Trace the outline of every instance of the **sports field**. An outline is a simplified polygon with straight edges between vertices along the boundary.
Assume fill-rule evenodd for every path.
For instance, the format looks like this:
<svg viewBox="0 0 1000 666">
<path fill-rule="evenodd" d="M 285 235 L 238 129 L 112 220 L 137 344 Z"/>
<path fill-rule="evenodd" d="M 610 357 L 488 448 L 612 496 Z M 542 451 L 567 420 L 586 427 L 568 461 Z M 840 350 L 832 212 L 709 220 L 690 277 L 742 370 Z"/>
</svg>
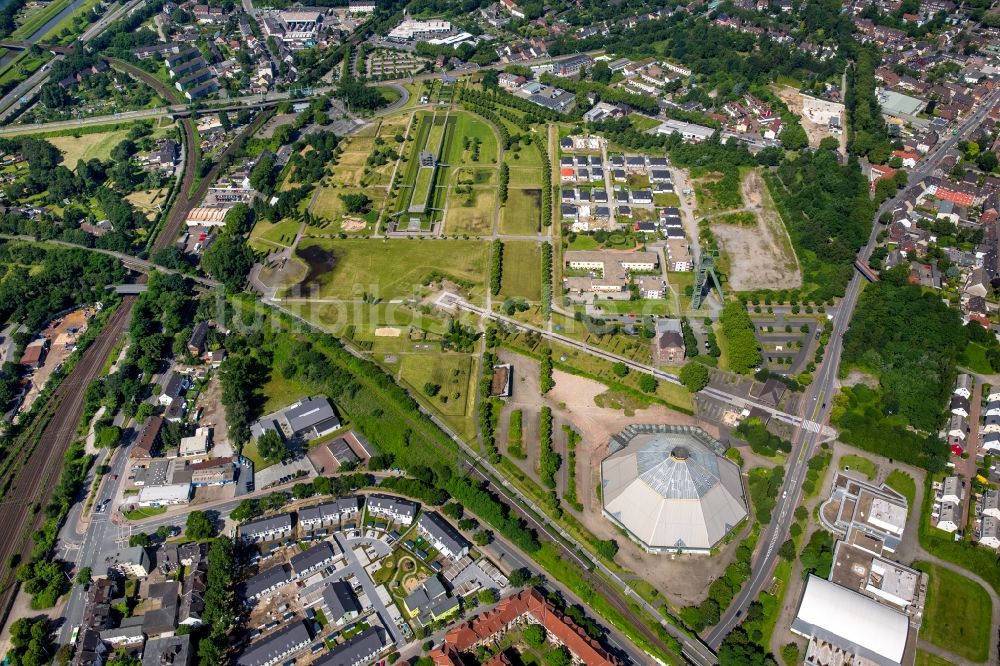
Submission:
<svg viewBox="0 0 1000 666">
<path fill-rule="evenodd" d="M 509 297 L 522 298 L 528 301 L 540 301 L 541 279 L 541 252 L 539 244 L 534 241 L 515 241 L 504 241 L 503 268 L 501 279 L 501 296 L 505 298 Z"/>
<path fill-rule="evenodd" d="M 507 201 L 501 212 L 501 233 L 512 235 L 528 235 L 540 233 L 541 217 L 541 200 L 542 194 L 540 189 L 509 189 Z"/>
<path fill-rule="evenodd" d="M 360 299 L 363 294 L 382 300 L 391 300 L 421 293 L 426 282 L 435 277 L 450 279 L 468 289 L 475 298 L 484 294 L 488 244 L 483 241 L 446 240 L 423 242 L 404 240 L 371 240 L 309 239 L 301 242 L 296 249 L 296 256 L 306 262 L 309 271 L 300 284 L 304 293 L 313 293 L 318 298 Z"/>
</svg>

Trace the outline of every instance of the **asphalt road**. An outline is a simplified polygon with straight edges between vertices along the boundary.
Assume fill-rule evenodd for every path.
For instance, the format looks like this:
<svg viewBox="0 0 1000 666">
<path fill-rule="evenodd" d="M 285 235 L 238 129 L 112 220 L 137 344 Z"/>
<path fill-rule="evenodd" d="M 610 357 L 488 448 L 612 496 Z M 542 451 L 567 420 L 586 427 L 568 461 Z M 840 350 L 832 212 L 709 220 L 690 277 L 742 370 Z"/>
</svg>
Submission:
<svg viewBox="0 0 1000 666">
<path fill-rule="evenodd" d="M 717 649 L 725 637 L 738 623 L 749 605 L 770 582 L 776 562 L 777 549 L 786 537 L 793 518 L 794 510 L 801 500 L 801 487 L 818 439 L 818 434 L 801 428 L 796 434 L 781 496 L 776 503 L 772 521 L 765 534 L 763 549 L 758 552 L 750 582 L 744 586 L 719 623 L 706 637 L 708 644 Z M 843 336 L 848 327 L 865 279 L 856 271 L 834 316 L 834 326 L 824 360 L 803 404 L 803 409 L 808 411 L 809 419 L 824 423 L 829 419 L 842 352 Z M 974 113 L 961 123 L 956 134 L 949 135 L 910 175 L 910 182 L 918 182 L 933 173 L 940 162 L 968 132 L 978 126 L 1000 98 L 999 90 L 985 99 Z M 858 260 L 866 263 L 877 244 L 877 235 L 882 229 L 877 219 L 882 213 L 893 210 L 901 204 L 906 188 L 878 208 L 868 243 L 859 251 Z"/>
</svg>

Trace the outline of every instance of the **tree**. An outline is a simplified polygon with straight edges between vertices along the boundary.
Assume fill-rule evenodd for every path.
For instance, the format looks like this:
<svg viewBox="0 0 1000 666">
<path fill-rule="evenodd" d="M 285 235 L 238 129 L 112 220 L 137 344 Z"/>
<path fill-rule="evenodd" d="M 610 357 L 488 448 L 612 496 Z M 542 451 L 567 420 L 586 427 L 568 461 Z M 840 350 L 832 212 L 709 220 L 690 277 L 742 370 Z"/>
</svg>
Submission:
<svg viewBox="0 0 1000 666">
<path fill-rule="evenodd" d="M 130 536 L 129 541 L 129 546 L 132 547 L 139 546 L 146 547 L 149 545 L 150 541 L 149 535 L 146 533 L 137 533 Z"/>
<path fill-rule="evenodd" d="M 243 522 L 254 518 L 261 514 L 256 500 L 250 499 L 245 499 L 240 502 L 234 510 L 230 513 L 230 517 L 237 522 Z"/>
<path fill-rule="evenodd" d="M 544 659 L 546 666 L 570 666 L 572 663 L 572 658 L 568 650 L 565 646 L 560 646 L 548 652 L 544 657 Z"/>
<path fill-rule="evenodd" d="M 986 151 L 979 154 L 976 159 L 977 166 L 984 172 L 989 173 L 996 169 L 998 165 L 998 161 L 1000 161 L 995 153 L 991 151 Z"/>
<path fill-rule="evenodd" d="M 82 567 L 78 572 L 75 581 L 77 584 L 84 585 L 88 584 L 91 580 L 92 571 L 90 567 Z"/>
<path fill-rule="evenodd" d="M 476 545 L 481 547 L 487 545 L 491 542 L 492 536 L 491 532 L 487 530 L 483 530 L 476 532 L 473 536 L 473 540 Z"/>
<path fill-rule="evenodd" d="M 103 426 L 98 430 L 96 440 L 97 446 L 103 448 L 111 448 L 117 445 L 120 441 L 122 433 L 120 426 Z"/>
<path fill-rule="evenodd" d="M 498 601 L 499 597 L 498 593 L 492 589 L 482 589 L 478 594 L 478 600 L 480 604 L 485 605 L 496 603 Z"/>
<path fill-rule="evenodd" d="M 529 646 L 536 649 L 542 646 L 546 640 L 546 630 L 542 625 L 533 623 L 525 627 L 522 633 L 522 637 Z"/>
<path fill-rule="evenodd" d="M 346 212 L 353 214 L 362 214 L 367 212 L 371 209 L 372 200 L 366 195 L 362 193 L 349 193 L 345 194 L 340 194 L 339 197 L 344 205 Z"/>
<path fill-rule="evenodd" d="M 641 373 L 638 378 L 638 385 L 641 390 L 647 393 L 653 393 L 657 390 L 658 384 L 657 380 L 652 375 L 644 373 Z"/>
<path fill-rule="evenodd" d="M 256 440 L 258 453 L 268 462 L 275 463 L 280 461 L 287 457 L 288 453 L 288 449 L 282 437 L 276 431 L 268 430 Z"/>
<path fill-rule="evenodd" d="M 239 238 L 234 238 L 223 235 L 216 239 L 202 256 L 202 265 L 209 274 L 224 285 L 228 291 L 235 292 L 240 291 L 254 261 L 253 251 Z"/>
<path fill-rule="evenodd" d="M 778 553 L 781 558 L 790 561 L 794 560 L 796 555 L 796 550 L 794 542 L 792 539 L 787 539 L 781 546 Z"/>
<path fill-rule="evenodd" d="M 434 397 L 439 393 L 441 389 L 441 385 L 431 382 L 426 382 L 423 387 L 424 393 L 430 397 Z"/>
<path fill-rule="evenodd" d="M 185 533 L 188 538 L 199 541 L 207 540 L 213 538 L 216 532 L 215 527 L 212 522 L 203 511 L 195 510 L 189 513 L 186 522 Z"/>
<path fill-rule="evenodd" d="M 615 375 L 619 377 L 624 377 L 628 375 L 629 369 L 625 363 L 621 362 L 616 362 L 612 368 Z"/>
<path fill-rule="evenodd" d="M 681 381 L 690 392 L 694 393 L 699 391 L 709 384 L 709 372 L 706 366 L 701 363 L 691 361 L 686 364 L 682 368 L 679 376 Z"/>
</svg>

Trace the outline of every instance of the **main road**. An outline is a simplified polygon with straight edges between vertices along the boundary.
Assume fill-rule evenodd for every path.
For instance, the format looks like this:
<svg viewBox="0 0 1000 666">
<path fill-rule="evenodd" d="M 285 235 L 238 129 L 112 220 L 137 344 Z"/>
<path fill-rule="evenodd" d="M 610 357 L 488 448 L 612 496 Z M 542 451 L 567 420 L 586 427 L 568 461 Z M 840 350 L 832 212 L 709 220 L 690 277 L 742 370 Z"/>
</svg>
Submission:
<svg viewBox="0 0 1000 666">
<path fill-rule="evenodd" d="M 796 432 L 782 491 L 754 564 L 750 581 L 743 587 L 720 621 L 706 636 L 707 643 L 717 649 L 729 632 L 737 625 L 747 608 L 768 585 L 773 575 L 778 547 L 785 538 L 792 521 L 794 510 L 801 500 L 801 489 L 818 437 L 818 433 L 802 428 Z M 865 279 L 856 271 L 834 316 L 833 328 L 824 361 L 806 396 L 800 416 L 806 421 L 825 422 L 829 417 L 835 391 L 843 344 L 843 335 L 847 330 Z M 941 161 L 968 132 L 979 126 L 995 103 L 1000 99 L 1000 90 L 985 99 L 974 113 L 962 122 L 956 131 L 937 146 L 935 150 L 910 173 L 910 182 L 918 182 L 932 174 Z M 905 189 L 883 203 L 877 211 L 870 236 L 865 246 L 859 251 L 858 260 L 866 264 L 877 244 L 877 237 L 880 230 L 878 219 L 883 213 L 894 210 L 903 203 Z"/>
</svg>

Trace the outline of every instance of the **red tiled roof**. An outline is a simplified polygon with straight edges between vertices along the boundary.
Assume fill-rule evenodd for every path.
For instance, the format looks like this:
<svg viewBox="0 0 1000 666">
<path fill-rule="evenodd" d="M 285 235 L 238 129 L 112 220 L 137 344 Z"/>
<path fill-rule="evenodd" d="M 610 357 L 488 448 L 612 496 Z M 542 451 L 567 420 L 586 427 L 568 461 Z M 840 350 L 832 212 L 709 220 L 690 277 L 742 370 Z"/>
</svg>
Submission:
<svg viewBox="0 0 1000 666">
<path fill-rule="evenodd" d="M 529 589 L 502 600 L 495 607 L 451 629 L 445 636 L 444 644 L 431 655 L 437 665 L 450 666 L 450 662 L 436 660 L 448 658 L 447 651 L 466 652 L 495 635 L 506 630 L 510 624 L 525 615 L 530 615 L 533 620 L 543 625 L 549 633 L 587 666 L 620 666 L 620 661 L 605 651 L 598 642 L 588 636 L 584 630 L 563 614 L 537 590 Z"/>
</svg>

